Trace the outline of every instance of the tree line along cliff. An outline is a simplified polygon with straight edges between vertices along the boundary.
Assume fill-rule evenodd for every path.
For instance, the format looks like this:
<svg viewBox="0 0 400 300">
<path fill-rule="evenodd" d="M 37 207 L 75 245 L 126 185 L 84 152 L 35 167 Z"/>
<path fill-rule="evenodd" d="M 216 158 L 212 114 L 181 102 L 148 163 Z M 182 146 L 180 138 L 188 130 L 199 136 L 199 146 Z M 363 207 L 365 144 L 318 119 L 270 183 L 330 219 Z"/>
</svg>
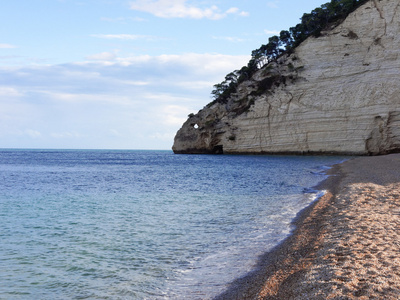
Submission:
<svg viewBox="0 0 400 300">
<path fill-rule="evenodd" d="M 313 10 L 309 13 L 305 13 L 301 18 L 301 22 L 287 30 L 282 30 L 279 35 L 270 37 L 267 44 L 263 44 L 257 49 L 252 51 L 250 60 L 247 65 L 226 75 L 225 80 L 218 84 L 214 85 L 214 89 L 211 93 L 216 102 L 226 102 L 228 97 L 237 90 L 238 85 L 242 82 L 252 77 L 254 73 L 267 64 L 275 60 L 284 54 L 290 54 L 298 46 L 310 36 L 317 37 L 321 35 L 321 31 L 329 27 L 334 26 L 342 21 L 352 12 L 357 8 L 369 0 L 332 0 Z"/>
</svg>

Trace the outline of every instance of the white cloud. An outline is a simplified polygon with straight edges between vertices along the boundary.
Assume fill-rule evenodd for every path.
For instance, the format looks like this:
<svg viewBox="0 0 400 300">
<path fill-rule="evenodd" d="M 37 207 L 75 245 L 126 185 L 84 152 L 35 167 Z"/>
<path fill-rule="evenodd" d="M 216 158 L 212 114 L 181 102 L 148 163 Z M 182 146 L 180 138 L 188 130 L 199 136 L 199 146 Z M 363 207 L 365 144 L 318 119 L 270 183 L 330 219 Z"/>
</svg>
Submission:
<svg viewBox="0 0 400 300">
<path fill-rule="evenodd" d="M 118 130 L 113 129 L 109 129 L 108 133 L 110 136 L 119 137 L 123 137 L 123 133 L 122 135 Z"/>
<path fill-rule="evenodd" d="M 191 111 L 187 106 L 177 105 L 166 105 L 161 108 L 160 116 L 162 121 L 166 125 L 180 126 L 181 125 L 186 121 L 187 117 L 187 115 L 192 112 Z"/>
<path fill-rule="evenodd" d="M 71 93 L 53 92 L 45 91 L 40 92 L 50 99 L 55 100 L 59 103 L 64 102 L 68 104 L 75 103 L 79 103 L 83 104 L 88 103 L 94 103 L 98 104 L 107 103 L 115 105 L 123 106 L 127 106 L 132 104 L 131 98 L 128 96 L 118 95 L 118 96 L 110 94 L 105 94 Z"/>
<path fill-rule="evenodd" d="M 81 134 L 76 132 L 54 132 L 49 135 L 53 138 L 59 139 L 72 138 L 80 138 L 85 137 Z"/>
<path fill-rule="evenodd" d="M 0 49 L 8 49 L 17 48 L 16 46 L 9 44 L 0 43 Z"/>
<path fill-rule="evenodd" d="M 142 22 L 146 21 L 145 19 L 141 18 L 136 18 L 132 17 L 130 18 L 120 17 L 114 18 L 102 17 L 101 20 L 102 21 L 108 22 L 121 23 L 125 24 L 126 23 L 129 21 L 136 22 Z"/>
<path fill-rule="evenodd" d="M 179 55 L 162 55 L 156 56 L 144 55 L 136 56 L 118 57 L 112 60 L 94 61 L 89 61 L 77 63 L 74 65 L 92 69 L 104 67 L 117 68 L 130 67 L 134 67 L 137 72 L 140 79 L 138 80 L 130 78 L 120 79 L 121 80 L 134 80 L 130 82 L 148 83 L 147 77 L 157 77 L 159 82 L 162 80 L 169 80 L 171 85 L 181 84 L 184 82 L 200 81 L 205 82 L 201 76 L 213 80 L 212 74 L 216 76 L 224 76 L 231 71 L 238 69 L 247 64 L 251 56 L 245 55 L 236 56 L 234 55 L 228 55 L 207 53 L 203 54 L 195 53 L 186 53 Z M 176 76 L 181 77 L 179 82 L 175 80 Z"/>
<path fill-rule="evenodd" d="M 39 131 L 31 129 L 26 129 L 28 130 L 25 130 L 24 134 L 32 138 L 38 138 L 42 136 L 42 135 Z"/>
<path fill-rule="evenodd" d="M 200 8 L 193 5 L 187 3 L 189 0 L 137 0 L 130 3 L 130 8 L 134 10 L 146 12 L 162 18 L 186 18 L 201 19 L 205 18 L 215 20 L 221 19 L 225 17 L 230 14 L 235 14 L 241 16 L 248 16 L 247 12 L 240 11 L 238 8 L 234 7 L 230 8 L 224 12 L 223 12 L 215 5 L 205 8 Z"/>
<path fill-rule="evenodd" d="M 142 35 L 124 34 L 94 34 L 90 36 L 104 39 L 111 39 L 130 40 L 137 40 L 141 39 L 152 40 L 157 40 L 161 38 L 159 38 L 154 36 Z"/>
<path fill-rule="evenodd" d="M 244 60 L 248 61 L 248 56 L 238 56 L 218 54 L 206 54 L 190 53 L 180 55 L 161 55 L 154 58 L 160 62 L 169 63 L 176 63 L 180 62 L 185 65 L 202 69 L 211 70 L 215 70 L 220 69 L 221 66 L 227 64 L 232 67 L 238 63 Z"/>
<path fill-rule="evenodd" d="M 280 2 L 278 1 L 269 1 L 271 2 L 267 2 L 267 6 L 271 8 L 279 8 L 278 3 Z"/>
<path fill-rule="evenodd" d="M 233 7 L 229 9 L 226 12 L 226 14 L 236 14 L 243 17 L 246 17 L 250 15 L 249 12 L 241 11 L 237 7 Z"/>
<path fill-rule="evenodd" d="M 199 81 L 187 81 L 177 82 L 176 85 L 177 87 L 181 87 L 187 89 L 199 90 L 203 89 L 203 90 L 208 88 L 209 89 L 214 83 L 214 82 L 202 80 L 197 80 Z"/>
<path fill-rule="evenodd" d="M 102 60 L 100 61 L 108 60 L 106 61 L 114 60 L 116 58 L 116 54 L 115 53 L 107 52 L 101 52 L 103 53 L 94 54 L 86 57 L 86 59 L 91 60 Z"/>
<path fill-rule="evenodd" d="M 0 96 L 3 97 L 18 97 L 22 96 L 22 93 L 15 88 L 11 87 L 4 86 L 0 86 Z"/>
<path fill-rule="evenodd" d="M 237 7 L 233 7 L 229 9 L 225 12 L 228 14 L 235 14 L 240 13 L 238 8 Z"/>
<path fill-rule="evenodd" d="M 278 35 L 281 33 L 279 31 L 275 30 L 264 30 L 264 32 L 268 35 Z"/>
<path fill-rule="evenodd" d="M 149 85 L 149 82 L 137 80 L 138 81 L 130 80 L 126 80 L 124 81 L 119 81 L 122 83 L 127 85 L 138 86 L 144 86 Z"/>
<path fill-rule="evenodd" d="M 244 39 L 236 37 L 230 37 L 226 36 L 226 37 L 217 36 L 213 36 L 213 39 L 219 40 L 223 40 L 231 42 L 235 42 L 235 43 L 240 42 L 244 42 L 247 40 L 245 39 Z"/>
<path fill-rule="evenodd" d="M 160 140 L 165 142 L 172 141 L 175 135 L 175 132 L 166 132 L 168 133 L 162 132 L 157 132 L 148 137 L 156 141 L 160 141 Z"/>
</svg>

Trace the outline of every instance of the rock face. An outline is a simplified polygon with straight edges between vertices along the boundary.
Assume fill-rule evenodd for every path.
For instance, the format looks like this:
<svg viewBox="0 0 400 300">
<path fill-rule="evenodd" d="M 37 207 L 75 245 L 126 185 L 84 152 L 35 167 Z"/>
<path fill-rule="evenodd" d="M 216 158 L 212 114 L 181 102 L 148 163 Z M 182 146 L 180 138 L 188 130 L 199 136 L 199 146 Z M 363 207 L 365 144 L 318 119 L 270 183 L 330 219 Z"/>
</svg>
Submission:
<svg viewBox="0 0 400 300">
<path fill-rule="evenodd" d="M 294 53 L 284 56 L 260 69 L 251 79 L 240 84 L 237 93 L 233 94 L 226 103 L 216 103 L 205 107 L 186 121 L 176 135 L 173 147 L 174 153 L 291 153 L 295 154 L 314 153 L 322 154 L 326 153 L 368 155 L 383 154 L 393 152 L 400 152 L 400 0 L 371 0 L 352 13 L 339 25 L 322 33 L 318 38 L 310 37 L 295 49 Z"/>
</svg>

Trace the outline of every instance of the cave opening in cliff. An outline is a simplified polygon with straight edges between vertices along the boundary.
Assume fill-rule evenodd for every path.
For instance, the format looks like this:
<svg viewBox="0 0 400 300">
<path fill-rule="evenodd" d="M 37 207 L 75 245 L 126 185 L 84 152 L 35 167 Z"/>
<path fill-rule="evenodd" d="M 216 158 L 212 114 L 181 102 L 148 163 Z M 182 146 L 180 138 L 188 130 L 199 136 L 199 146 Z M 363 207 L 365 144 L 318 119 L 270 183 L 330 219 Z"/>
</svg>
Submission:
<svg viewBox="0 0 400 300">
<path fill-rule="evenodd" d="M 214 146 L 212 153 L 215 154 L 223 154 L 223 145 L 218 145 Z"/>
</svg>

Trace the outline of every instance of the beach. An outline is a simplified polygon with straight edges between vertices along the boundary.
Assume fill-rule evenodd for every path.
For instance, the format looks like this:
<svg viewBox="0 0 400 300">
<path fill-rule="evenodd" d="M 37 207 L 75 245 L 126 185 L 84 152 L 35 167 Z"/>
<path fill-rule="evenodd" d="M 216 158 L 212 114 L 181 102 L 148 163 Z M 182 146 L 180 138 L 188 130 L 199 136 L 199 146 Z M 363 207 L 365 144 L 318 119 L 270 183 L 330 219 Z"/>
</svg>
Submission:
<svg viewBox="0 0 400 300">
<path fill-rule="evenodd" d="M 400 153 L 382 156 L 354 158 L 333 167 L 329 172 L 330 177 L 316 188 L 327 191 L 323 197 L 301 212 L 294 222 L 295 228 L 292 235 L 272 251 L 260 257 L 257 269 L 243 278 L 236 280 L 228 291 L 215 299 L 380 299 L 400 299 Z"/>
</svg>

